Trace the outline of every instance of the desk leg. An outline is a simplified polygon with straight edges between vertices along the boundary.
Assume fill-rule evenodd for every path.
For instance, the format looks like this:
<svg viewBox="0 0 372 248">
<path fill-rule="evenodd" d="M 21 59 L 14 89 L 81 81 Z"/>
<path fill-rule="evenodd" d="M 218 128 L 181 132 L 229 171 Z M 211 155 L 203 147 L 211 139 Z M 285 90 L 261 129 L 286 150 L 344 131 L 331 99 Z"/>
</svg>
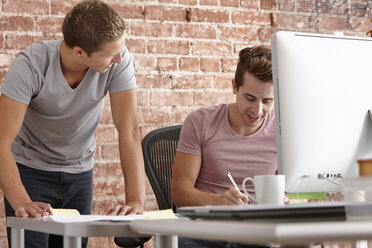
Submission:
<svg viewBox="0 0 372 248">
<path fill-rule="evenodd" d="M 81 237 L 74 237 L 64 236 L 63 239 L 63 248 L 81 248 L 81 246 L 82 242 Z"/>
<path fill-rule="evenodd" d="M 155 248 L 178 248 L 178 237 L 175 235 L 171 236 L 157 235 L 155 237 Z"/>
<path fill-rule="evenodd" d="M 368 248 L 368 241 L 366 240 L 357 240 L 359 241 L 354 241 L 352 244 L 352 248 Z"/>
<path fill-rule="evenodd" d="M 24 248 L 24 229 L 14 228 L 12 226 L 11 231 L 11 241 L 12 247 L 17 248 Z"/>
</svg>

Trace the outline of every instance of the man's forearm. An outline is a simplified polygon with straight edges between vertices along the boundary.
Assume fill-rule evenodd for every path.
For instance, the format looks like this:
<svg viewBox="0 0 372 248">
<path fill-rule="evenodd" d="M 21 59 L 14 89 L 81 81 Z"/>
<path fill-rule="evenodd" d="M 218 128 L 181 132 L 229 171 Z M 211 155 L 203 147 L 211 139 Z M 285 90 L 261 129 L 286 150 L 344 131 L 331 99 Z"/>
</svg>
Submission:
<svg viewBox="0 0 372 248">
<path fill-rule="evenodd" d="M 181 186 L 182 189 L 176 189 L 179 187 L 172 189 L 172 200 L 175 204 L 177 207 L 186 206 L 193 206 L 214 205 L 218 205 L 220 204 L 219 199 L 222 197 L 218 194 L 216 194 L 203 192 L 193 187 L 183 187 Z"/>
<path fill-rule="evenodd" d="M 119 143 L 120 154 L 122 167 L 123 172 L 125 180 L 125 186 L 126 202 L 135 202 L 139 204 L 144 208 L 145 196 L 145 174 L 143 158 L 141 145 L 138 137 L 134 136 L 132 139 L 128 139 L 128 137 L 120 138 Z"/>
<path fill-rule="evenodd" d="M 20 205 L 24 203 L 31 202 L 31 200 L 25 189 L 21 180 L 17 166 L 15 161 L 10 151 L 8 151 L 5 149 L 1 149 L 0 152 L 0 187 L 4 195 L 7 199 L 13 208 L 16 209 Z"/>
</svg>

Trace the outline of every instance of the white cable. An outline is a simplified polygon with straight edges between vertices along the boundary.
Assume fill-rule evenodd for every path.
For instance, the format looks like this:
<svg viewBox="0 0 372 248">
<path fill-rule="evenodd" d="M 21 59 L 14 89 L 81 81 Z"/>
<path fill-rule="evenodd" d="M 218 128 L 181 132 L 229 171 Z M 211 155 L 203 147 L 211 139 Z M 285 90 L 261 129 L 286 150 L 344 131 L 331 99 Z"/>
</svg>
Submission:
<svg viewBox="0 0 372 248">
<path fill-rule="evenodd" d="M 295 181 L 288 189 L 289 192 L 291 188 L 292 189 L 296 184 L 298 180 L 301 180 L 299 187 L 296 192 L 296 196 L 298 200 L 299 198 L 299 192 L 301 191 L 301 187 L 303 182 L 305 179 L 311 177 L 308 175 L 301 175 L 303 176 L 299 176 Z"/>
<path fill-rule="evenodd" d="M 319 173 L 318 175 L 318 179 L 324 179 L 333 184 L 338 185 L 336 186 L 340 186 L 342 185 L 331 180 L 323 175 Z M 341 178 L 342 178 L 342 176 L 338 176 Z"/>
</svg>

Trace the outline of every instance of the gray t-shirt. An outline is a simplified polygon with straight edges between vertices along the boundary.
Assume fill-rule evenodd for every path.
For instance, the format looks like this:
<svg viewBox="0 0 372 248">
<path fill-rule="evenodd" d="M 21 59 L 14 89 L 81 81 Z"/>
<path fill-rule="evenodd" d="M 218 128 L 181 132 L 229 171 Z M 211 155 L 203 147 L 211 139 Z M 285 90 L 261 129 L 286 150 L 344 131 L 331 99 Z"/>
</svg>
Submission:
<svg viewBox="0 0 372 248">
<path fill-rule="evenodd" d="M 115 64 L 106 72 L 102 74 L 89 69 L 80 84 L 74 90 L 69 86 L 62 73 L 60 62 L 60 48 L 62 40 L 55 41 L 43 41 L 35 43 L 19 53 L 7 73 L 0 89 L 1 93 L 18 102 L 29 105 L 21 128 L 12 145 L 12 152 L 16 161 L 32 168 L 49 171 L 60 171 L 72 173 L 79 173 L 92 169 L 95 149 L 94 133 L 98 125 L 102 112 L 105 96 L 108 92 L 113 93 L 131 89 L 136 87 L 135 77 L 130 54 L 125 46 L 122 51 L 123 61 L 119 64 Z"/>
</svg>

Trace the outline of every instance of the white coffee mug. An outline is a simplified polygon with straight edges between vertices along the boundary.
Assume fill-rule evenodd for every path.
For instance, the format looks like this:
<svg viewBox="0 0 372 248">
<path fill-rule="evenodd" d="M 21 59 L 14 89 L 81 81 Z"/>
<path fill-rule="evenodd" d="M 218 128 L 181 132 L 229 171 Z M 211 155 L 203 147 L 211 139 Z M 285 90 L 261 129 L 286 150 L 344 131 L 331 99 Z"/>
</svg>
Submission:
<svg viewBox="0 0 372 248">
<path fill-rule="evenodd" d="M 244 192 L 246 193 L 248 197 L 259 204 L 275 204 L 282 205 L 284 204 L 285 184 L 285 175 L 260 175 L 258 176 L 254 176 L 254 178 L 250 177 L 245 178 L 242 183 L 242 187 Z M 256 198 L 255 198 L 247 192 L 245 185 L 247 181 L 251 181 L 253 183 L 255 190 Z"/>
</svg>

